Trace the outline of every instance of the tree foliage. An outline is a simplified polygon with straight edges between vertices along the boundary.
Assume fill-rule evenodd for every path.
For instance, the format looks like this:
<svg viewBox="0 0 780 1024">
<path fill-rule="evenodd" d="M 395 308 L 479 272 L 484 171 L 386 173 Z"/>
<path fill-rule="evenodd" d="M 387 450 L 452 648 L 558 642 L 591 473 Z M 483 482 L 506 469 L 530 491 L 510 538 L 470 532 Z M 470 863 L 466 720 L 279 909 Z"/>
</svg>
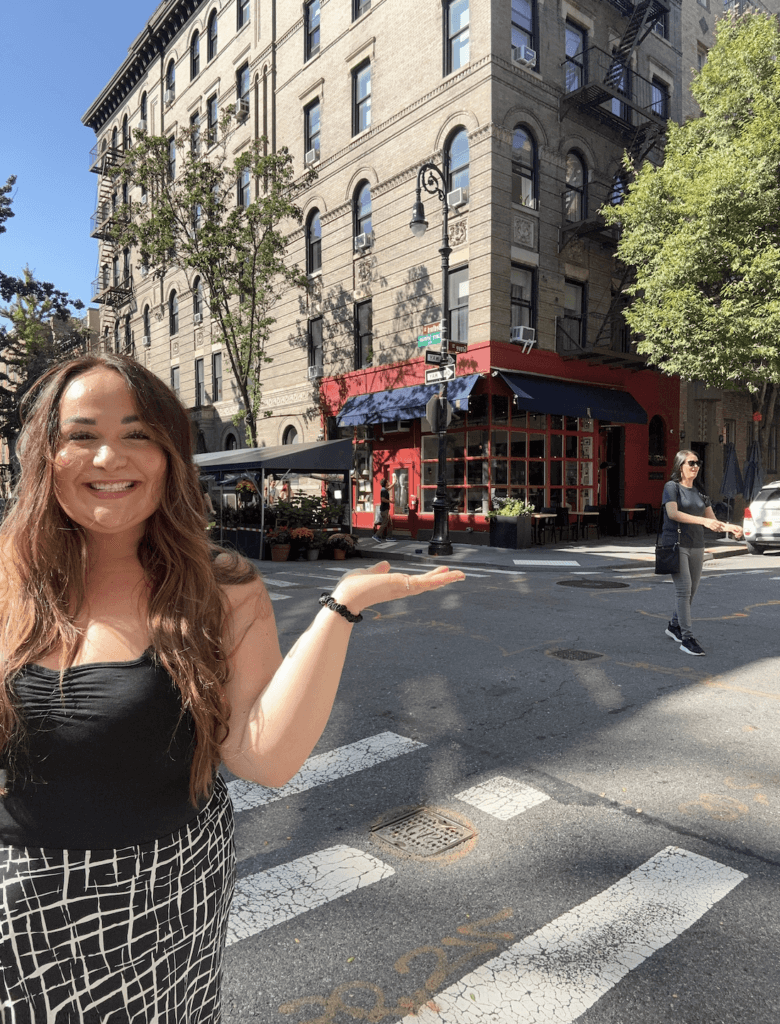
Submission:
<svg viewBox="0 0 780 1024">
<path fill-rule="evenodd" d="M 755 411 L 763 412 L 763 426 L 771 425 L 780 379 L 780 60 L 780 27 L 773 16 L 751 13 L 720 20 L 718 38 L 692 88 L 702 115 L 682 125 L 670 123 L 663 165 L 644 164 L 637 172 L 622 205 L 604 210 L 608 222 L 622 225 L 617 257 L 635 270 L 635 282 L 628 290 L 634 299 L 624 315 L 639 338 L 638 349 L 664 371 L 723 388 L 748 387 Z"/>
<path fill-rule="evenodd" d="M 219 329 L 241 399 L 248 444 L 257 445 L 256 424 L 261 402 L 261 373 L 263 364 L 272 360 L 266 349 L 274 319 L 272 310 L 284 290 L 291 286 L 305 287 L 307 280 L 295 265 L 287 265 L 287 229 L 302 222 L 298 199 L 316 176 L 311 171 L 296 179 L 290 152 L 265 153 L 266 139 L 252 140 L 235 159 L 230 156 L 236 129 L 231 108 L 222 116 L 214 138 L 208 138 L 197 125 L 178 132 L 172 152 L 170 139 L 136 131 L 135 145 L 113 172 L 117 178 L 146 197 L 125 208 L 117 243 L 135 248 L 139 262 L 161 280 L 172 270 L 185 271 L 191 288 L 197 276 L 202 280 L 204 304 Z M 239 180 L 247 177 L 256 198 L 246 206 L 237 201 Z M 175 175 L 171 169 L 171 157 L 175 151 Z"/>
</svg>

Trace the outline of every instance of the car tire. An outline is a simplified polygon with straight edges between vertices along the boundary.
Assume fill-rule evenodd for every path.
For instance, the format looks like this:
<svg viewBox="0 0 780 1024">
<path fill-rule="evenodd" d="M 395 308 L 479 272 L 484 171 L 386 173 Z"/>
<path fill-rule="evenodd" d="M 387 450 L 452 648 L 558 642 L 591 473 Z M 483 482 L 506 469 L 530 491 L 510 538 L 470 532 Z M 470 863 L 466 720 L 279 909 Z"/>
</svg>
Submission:
<svg viewBox="0 0 780 1024">
<path fill-rule="evenodd" d="M 765 549 L 762 545 L 758 545 L 748 540 L 745 541 L 747 549 L 748 554 L 755 555 L 763 555 Z"/>
</svg>

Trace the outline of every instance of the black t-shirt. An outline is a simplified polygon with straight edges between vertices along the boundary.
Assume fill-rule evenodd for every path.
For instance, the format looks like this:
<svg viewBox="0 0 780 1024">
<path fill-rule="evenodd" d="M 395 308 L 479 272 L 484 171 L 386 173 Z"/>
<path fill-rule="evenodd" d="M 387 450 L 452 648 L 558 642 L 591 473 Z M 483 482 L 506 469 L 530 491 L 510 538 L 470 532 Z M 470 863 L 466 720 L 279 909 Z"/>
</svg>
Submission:
<svg viewBox="0 0 780 1024">
<path fill-rule="evenodd" d="M 380 491 L 380 511 L 384 512 L 390 510 L 390 494 L 388 488 L 382 487 Z"/>
<path fill-rule="evenodd" d="M 661 539 L 662 544 L 669 547 L 677 541 L 677 529 L 680 528 L 680 543 L 682 547 L 699 548 L 704 547 L 704 526 L 697 524 L 681 523 L 668 519 L 665 506 L 668 501 L 676 502 L 679 511 L 695 516 L 704 517 L 706 509 L 712 505 L 710 499 L 695 487 L 686 487 L 674 481 L 668 481 L 663 489 L 662 501 L 664 508 L 664 523 Z"/>
</svg>

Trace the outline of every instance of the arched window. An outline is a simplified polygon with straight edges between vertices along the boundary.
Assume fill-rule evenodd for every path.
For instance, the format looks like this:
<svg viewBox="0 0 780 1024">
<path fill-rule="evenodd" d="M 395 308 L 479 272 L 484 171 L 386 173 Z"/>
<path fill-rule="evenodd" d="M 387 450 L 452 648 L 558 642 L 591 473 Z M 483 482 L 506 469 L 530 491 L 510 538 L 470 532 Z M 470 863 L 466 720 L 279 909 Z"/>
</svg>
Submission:
<svg viewBox="0 0 780 1024">
<path fill-rule="evenodd" d="M 122 147 L 124 151 L 128 150 L 130 146 L 130 134 L 127 114 L 125 114 L 122 123 Z"/>
<path fill-rule="evenodd" d="M 650 465 L 656 465 L 665 464 L 666 460 L 666 430 L 664 421 L 661 416 L 655 415 L 650 420 L 648 427 L 648 460 Z"/>
<path fill-rule="evenodd" d="M 200 39 L 199 34 L 196 30 L 192 38 L 190 48 L 190 61 L 191 79 L 194 80 L 198 75 L 200 71 Z"/>
<path fill-rule="evenodd" d="M 175 62 L 172 58 L 167 66 L 165 82 L 166 94 L 165 99 L 166 103 L 172 102 L 175 97 Z"/>
<path fill-rule="evenodd" d="M 169 298 L 169 334 L 174 335 L 178 333 L 179 325 L 179 308 L 177 294 L 174 289 Z"/>
<path fill-rule="evenodd" d="M 147 93 L 145 92 L 141 95 L 140 110 L 140 118 L 143 123 L 143 128 L 146 129 L 148 125 L 148 102 Z"/>
<path fill-rule="evenodd" d="M 235 450 L 238 448 L 238 444 L 236 436 L 232 433 L 227 433 L 224 443 L 225 449 L 226 451 Z"/>
<path fill-rule="evenodd" d="M 290 445 L 299 443 L 299 437 L 297 429 L 291 425 L 284 429 L 282 440 L 282 445 Z"/>
<path fill-rule="evenodd" d="M 566 188 L 564 196 L 565 219 L 569 222 L 576 222 L 584 220 L 587 214 L 586 191 L 586 184 L 587 180 L 585 164 L 579 154 L 571 150 L 566 156 Z"/>
<path fill-rule="evenodd" d="M 355 237 L 364 234 L 370 234 L 372 230 L 372 203 L 370 187 L 368 182 L 363 182 L 358 185 L 355 193 L 354 208 L 354 231 Z"/>
<path fill-rule="evenodd" d="M 201 278 L 196 276 L 193 286 L 192 294 L 193 298 L 193 318 L 195 323 L 199 323 L 202 319 L 203 309 L 203 290 Z"/>
<path fill-rule="evenodd" d="M 218 20 L 217 11 L 213 10 L 209 18 L 208 25 L 208 37 L 207 58 L 209 62 L 216 57 L 218 45 Z"/>
<path fill-rule="evenodd" d="M 124 349 L 127 354 L 131 353 L 133 346 L 132 341 L 131 318 L 129 314 L 125 316 L 124 325 Z"/>
<path fill-rule="evenodd" d="M 447 192 L 460 188 L 468 191 L 469 181 L 469 144 L 467 131 L 463 128 L 459 128 L 451 138 L 447 147 Z"/>
<path fill-rule="evenodd" d="M 142 316 L 144 345 L 149 347 L 151 339 L 150 318 L 150 308 L 148 304 L 144 308 Z"/>
<path fill-rule="evenodd" d="M 113 333 L 114 341 L 114 351 L 119 353 L 120 349 L 120 328 L 119 319 L 115 320 Z"/>
<path fill-rule="evenodd" d="M 118 131 L 116 126 L 112 129 L 111 140 L 111 147 L 113 152 L 116 153 L 118 149 Z"/>
<path fill-rule="evenodd" d="M 322 232 L 320 215 L 318 210 L 313 210 L 308 218 L 306 228 L 306 270 L 309 275 L 321 270 L 322 261 L 321 256 L 321 238 Z"/>
<path fill-rule="evenodd" d="M 536 148 L 535 140 L 529 130 L 524 125 L 519 125 L 514 128 L 512 144 L 512 203 L 533 209 L 537 209 Z"/>
</svg>

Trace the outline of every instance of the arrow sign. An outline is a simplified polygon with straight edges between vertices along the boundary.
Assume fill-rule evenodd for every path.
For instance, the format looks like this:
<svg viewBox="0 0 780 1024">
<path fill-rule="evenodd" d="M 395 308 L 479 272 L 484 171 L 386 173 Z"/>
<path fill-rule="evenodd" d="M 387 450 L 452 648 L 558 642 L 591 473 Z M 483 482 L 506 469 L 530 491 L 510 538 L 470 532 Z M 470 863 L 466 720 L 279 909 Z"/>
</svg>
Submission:
<svg viewBox="0 0 780 1024">
<path fill-rule="evenodd" d="M 425 363 L 439 365 L 444 361 L 444 357 L 440 351 L 428 349 L 425 352 Z"/>
<path fill-rule="evenodd" d="M 425 383 L 430 384 L 450 381 L 455 379 L 455 366 L 452 364 L 425 371 Z"/>
</svg>

